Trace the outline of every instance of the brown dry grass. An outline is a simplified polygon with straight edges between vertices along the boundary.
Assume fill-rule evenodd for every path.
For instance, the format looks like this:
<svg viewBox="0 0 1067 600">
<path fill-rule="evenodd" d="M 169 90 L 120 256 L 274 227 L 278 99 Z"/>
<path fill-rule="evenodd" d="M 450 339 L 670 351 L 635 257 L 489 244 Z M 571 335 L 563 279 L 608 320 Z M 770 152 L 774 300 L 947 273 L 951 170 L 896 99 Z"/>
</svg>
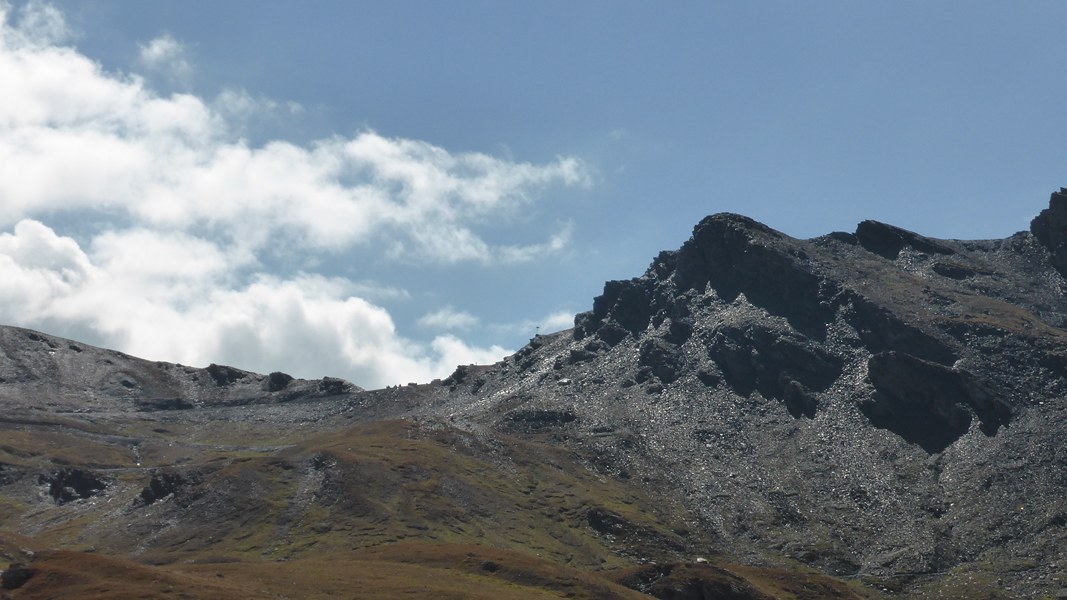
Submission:
<svg viewBox="0 0 1067 600">
<path fill-rule="evenodd" d="M 203 446 L 189 443 L 183 427 L 132 418 L 115 427 L 127 433 L 166 429 L 152 442 L 191 456 L 181 467 L 195 479 L 193 494 L 145 507 L 132 502 L 150 475 L 150 469 L 131 467 L 113 473 L 123 481 L 100 499 L 61 506 L 32 506 L 32 497 L 0 504 L 6 526 L 35 536 L 35 540 L 0 531 L 0 566 L 28 560 L 24 549 L 61 548 L 39 552 L 32 565 L 38 572 L 26 586 L 9 593 L 10 598 L 399 598 L 635 598 L 643 596 L 607 578 L 602 569 L 623 568 L 641 560 L 676 563 L 681 552 L 706 554 L 715 540 L 677 534 L 681 522 L 630 485 L 593 473 L 568 450 L 500 435 L 478 436 L 437 423 L 375 422 L 326 433 L 307 431 L 299 443 L 279 449 L 226 450 L 248 440 L 280 439 L 268 426 L 240 428 L 231 439 L 223 428 L 197 434 Z M 21 424 L 5 433 L 4 445 L 32 479 L 34 469 L 53 465 L 52 456 L 82 467 L 131 464 L 130 437 L 53 428 L 53 424 Z M 817 575 L 722 566 L 755 595 L 786 598 L 851 597 L 838 582 Z M 590 511 L 612 515 L 618 528 L 608 533 L 591 528 Z M 710 570 L 677 571 L 700 580 Z"/>
<path fill-rule="evenodd" d="M 380 551 L 282 562 L 266 561 L 244 561 L 152 567 L 120 558 L 68 551 L 44 551 L 31 564 L 36 573 L 22 588 L 9 592 L 10 600 L 33 600 L 62 597 L 91 600 L 147 598 L 178 598 L 189 600 L 228 598 L 299 598 L 311 600 L 342 598 L 475 598 L 489 600 L 537 598 L 637 599 L 645 596 L 592 574 L 517 553 L 469 546 L 403 544 Z"/>
</svg>

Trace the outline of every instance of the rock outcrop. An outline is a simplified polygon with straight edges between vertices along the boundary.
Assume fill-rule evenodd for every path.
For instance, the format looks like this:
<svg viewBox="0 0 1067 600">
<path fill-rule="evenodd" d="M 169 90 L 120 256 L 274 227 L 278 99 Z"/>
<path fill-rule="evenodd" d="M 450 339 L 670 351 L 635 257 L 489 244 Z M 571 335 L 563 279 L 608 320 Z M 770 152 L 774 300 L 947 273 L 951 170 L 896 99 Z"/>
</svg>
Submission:
<svg viewBox="0 0 1067 600">
<path fill-rule="evenodd" d="M 1049 208 L 1045 209 L 1031 221 L 1030 231 L 1038 241 L 1048 249 L 1051 254 L 1053 264 L 1061 274 L 1067 274 L 1067 188 L 1062 188 L 1051 195 Z"/>
<path fill-rule="evenodd" d="M 108 488 L 107 478 L 85 470 L 74 468 L 66 467 L 47 474 L 42 474 L 38 479 L 38 484 L 47 485 L 48 493 L 57 504 L 63 504 L 81 499 L 87 499 L 102 493 Z"/>
</svg>

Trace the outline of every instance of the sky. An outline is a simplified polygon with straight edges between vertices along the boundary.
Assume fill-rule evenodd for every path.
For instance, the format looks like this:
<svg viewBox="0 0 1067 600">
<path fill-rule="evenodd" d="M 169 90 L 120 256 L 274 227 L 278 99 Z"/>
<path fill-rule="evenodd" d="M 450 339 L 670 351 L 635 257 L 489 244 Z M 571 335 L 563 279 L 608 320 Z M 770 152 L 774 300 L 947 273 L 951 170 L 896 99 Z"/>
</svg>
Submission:
<svg viewBox="0 0 1067 600">
<path fill-rule="evenodd" d="M 568 328 L 609 280 L 639 276 L 659 251 L 680 247 L 701 217 L 718 212 L 743 213 L 794 237 L 809 238 L 874 219 L 943 239 L 1001 238 L 1026 228 L 1054 190 L 1067 185 L 1067 45 L 1062 43 L 1067 3 L 962 1 L 688 2 L 315 1 L 0 0 L 0 323 L 27 327 L 152 359 L 203 367 L 213 362 L 261 372 L 283 371 L 299 377 L 339 376 L 371 389 L 447 376 L 458 364 L 491 363 L 523 346 L 533 335 Z"/>
</svg>

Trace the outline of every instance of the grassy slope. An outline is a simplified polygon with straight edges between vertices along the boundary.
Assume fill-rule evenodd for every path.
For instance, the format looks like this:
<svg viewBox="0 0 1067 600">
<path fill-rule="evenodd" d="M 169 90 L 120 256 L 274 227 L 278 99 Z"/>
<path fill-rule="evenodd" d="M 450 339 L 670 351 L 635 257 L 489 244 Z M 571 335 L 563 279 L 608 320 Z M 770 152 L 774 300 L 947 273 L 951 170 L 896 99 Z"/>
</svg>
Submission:
<svg viewBox="0 0 1067 600">
<path fill-rule="evenodd" d="M 127 417 L 72 426 L 70 422 L 0 423 L 0 460 L 23 475 L 0 489 L 0 566 L 28 559 L 23 549 L 38 550 L 32 566 L 40 572 L 10 598 L 51 597 L 58 593 L 79 598 L 187 597 L 393 598 L 406 596 L 514 598 L 558 597 L 622 598 L 639 596 L 605 575 L 644 560 L 672 563 L 709 552 L 714 541 L 692 533 L 687 517 L 654 504 L 633 486 L 592 473 L 566 450 L 498 435 L 477 436 L 439 423 L 375 422 L 333 431 L 295 431 L 266 424 L 200 428 Z M 82 467 L 107 477 L 112 485 L 103 495 L 58 506 L 36 484 L 37 475 L 61 466 Z M 152 473 L 182 474 L 185 483 L 171 496 L 146 506 L 137 500 Z M 737 578 L 751 580 L 752 597 L 817 597 L 789 594 L 759 573 L 738 573 Z"/>
<path fill-rule="evenodd" d="M 12 599 L 53 598 L 58 592 L 67 597 L 88 599 L 121 598 L 181 598 L 185 599 L 246 598 L 303 598 L 307 599 L 420 597 L 505 599 L 514 598 L 638 598 L 644 596 L 598 576 L 518 553 L 474 547 L 431 546 L 415 544 L 402 546 L 380 555 L 353 554 L 282 562 L 266 561 L 244 561 L 164 566 L 148 566 L 126 559 L 66 551 L 43 551 L 32 565 L 38 571 L 24 587 L 10 593 Z"/>
</svg>

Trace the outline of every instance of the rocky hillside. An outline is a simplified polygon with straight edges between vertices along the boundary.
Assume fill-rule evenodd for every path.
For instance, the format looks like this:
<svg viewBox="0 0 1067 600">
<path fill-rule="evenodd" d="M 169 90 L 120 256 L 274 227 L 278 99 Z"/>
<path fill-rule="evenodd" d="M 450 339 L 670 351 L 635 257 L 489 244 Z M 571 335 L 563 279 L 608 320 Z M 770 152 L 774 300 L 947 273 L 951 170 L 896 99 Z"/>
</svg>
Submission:
<svg viewBox="0 0 1067 600">
<path fill-rule="evenodd" d="M 662 504 L 640 487 L 598 473 L 568 448 L 482 427 L 459 428 L 432 408 L 450 399 L 449 387 L 427 385 L 366 392 L 338 380 L 304 381 L 254 374 L 222 366 L 199 369 L 149 362 L 25 329 L 0 329 L 5 375 L 0 385 L 0 598 L 312 598 L 357 597 L 582 598 L 699 597 L 721 592 L 740 599 L 870 597 L 865 588 L 806 569 L 745 564 L 715 552 L 716 541 L 679 502 Z"/>
<path fill-rule="evenodd" d="M 874 221 L 808 241 L 795 239 L 739 215 L 720 214 L 705 218 L 679 250 L 660 253 L 642 277 L 609 283 L 569 331 L 539 337 L 497 365 L 465 366 L 435 384 L 367 391 L 336 379 L 306 381 L 213 365 L 203 369 L 151 362 L 22 329 L 0 328 L 0 555 L 10 598 L 46 597 L 64 590 L 79 597 L 117 597 L 151 590 L 206 598 L 243 589 L 246 596 L 331 597 L 339 587 L 359 585 L 369 597 L 392 597 L 417 590 L 474 597 L 845 598 L 875 597 L 1042 598 L 1067 593 L 1067 295 L 1067 190 L 1060 190 L 1027 231 L 1002 240 L 937 240 Z M 98 571 L 77 566 L 100 560 Z"/>
<path fill-rule="evenodd" d="M 121 353 L 14 327 L 1 327 L 0 332 L 0 409 L 6 411 L 73 412 L 146 411 L 273 403 L 342 394 L 362 389 L 340 379 L 326 378 L 316 381 L 299 380 L 280 372 L 262 375 L 214 363 L 203 369 L 162 362 L 151 362 Z"/>
<path fill-rule="evenodd" d="M 575 448 L 602 472 L 683 502 L 721 542 L 721 548 L 758 561 L 784 555 L 836 575 L 857 578 L 888 589 L 938 597 L 957 589 L 966 597 L 999 591 L 1012 598 L 1067 590 L 1067 452 L 1061 442 L 1067 430 L 1067 304 L 1064 255 L 1067 237 L 1067 190 L 1060 190 L 1028 231 L 998 241 L 937 240 L 869 220 L 852 232 L 799 241 L 739 215 L 706 217 L 679 250 L 660 254 L 641 278 L 607 283 L 590 311 L 577 316 L 575 330 L 534 340 L 512 358 L 476 376 L 457 373 L 450 410 L 464 421 L 538 437 Z"/>
</svg>

